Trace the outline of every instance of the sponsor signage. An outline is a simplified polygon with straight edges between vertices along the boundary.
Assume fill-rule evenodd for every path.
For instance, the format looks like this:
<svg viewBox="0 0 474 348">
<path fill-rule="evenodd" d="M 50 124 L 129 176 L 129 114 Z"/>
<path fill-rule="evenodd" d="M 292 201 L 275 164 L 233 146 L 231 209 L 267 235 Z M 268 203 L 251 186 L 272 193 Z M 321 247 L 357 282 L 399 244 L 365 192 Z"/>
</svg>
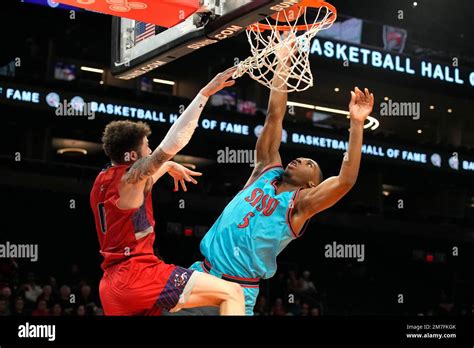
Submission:
<svg viewBox="0 0 474 348">
<path fill-rule="evenodd" d="M 83 110 L 85 104 L 92 113 L 113 119 L 127 119 L 148 122 L 152 125 L 157 123 L 171 125 L 179 117 L 178 106 L 173 110 L 169 108 L 161 108 L 157 106 L 135 104 L 124 101 L 118 102 L 114 100 L 96 97 L 83 94 L 79 95 L 67 94 L 57 90 L 44 90 L 0 84 L 0 103 L 23 105 L 32 105 L 52 110 L 53 116 L 57 107 L 63 107 L 63 102 L 67 101 L 73 109 Z M 363 155 L 372 158 L 406 163 L 434 169 L 445 169 L 455 172 L 474 172 L 474 159 L 470 159 L 456 152 L 444 153 L 410 148 L 400 145 L 381 143 L 375 143 L 365 142 L 362 151 Z M 320 150 L 343 154 L 348 150 L 348 137 L 321 136 L 308 131 L 302 131 L 283 129 L 282 143 L 288 146 L 294 146 Z M 221 133 L 254 138 L 258 137 L 262 129 L 262 125 L 257 125 L 247 122 L 237 122 L 220 118 L 209 118 L 205 113 L 201 116 L 199 127 L 203 130 L 208 132 Z"/>
<path fill-rule="evenodd" d="M 353 64 L 367 66 L 376 69 L 384 70 L 426 79 L 439 81 L 447 84 L 463 86 L 467 88 L 474 88 L 474 72 L 460 67 L 459 63 L 455 58 L 451 64 L 444 64 L 426 60 L 421 60 L 409 56 L 386 51 L 373 49 L 356 45 L 349 43 L 326 40 L 319 38 L 315 38 L 310 49 L 311 54 L 333 60 L 338 60 L 350 66 Z"/>
</svg>

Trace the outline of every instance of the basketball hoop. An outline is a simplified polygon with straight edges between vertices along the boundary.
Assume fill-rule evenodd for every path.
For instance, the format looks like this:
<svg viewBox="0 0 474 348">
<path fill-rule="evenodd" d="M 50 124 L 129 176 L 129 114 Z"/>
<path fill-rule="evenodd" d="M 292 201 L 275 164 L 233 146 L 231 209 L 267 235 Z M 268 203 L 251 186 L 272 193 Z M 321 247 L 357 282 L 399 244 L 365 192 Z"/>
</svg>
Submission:
<svg viewBox="0 0 474 348">
<path fill-rule="evenodd" d="M 320 30 L 329 29 L 337 18 L 337 12 L 334 6 L 322 0 L 303 0 L 295 5 L 277 12 L 272 16 L 268 17 L 262 22 L 256 23 L 248 27 L 246 32 L 252 55 L 237 65 L 237 70 L 234 74 L 234 78 L 240 77 L 246 73 L 255 80 L 273 90 L 288 92 L 298 92 L 306 90 L 314 84 L 309 59 L 311 41 Z M 280 76 L 279 81 L 273 81 L 274 76 Z M 286 52 L 285 56 L 276 53 L 281 51 Z M 281 69 L 282 66 L 288 66 L 288 69 Z"/>
</svg>

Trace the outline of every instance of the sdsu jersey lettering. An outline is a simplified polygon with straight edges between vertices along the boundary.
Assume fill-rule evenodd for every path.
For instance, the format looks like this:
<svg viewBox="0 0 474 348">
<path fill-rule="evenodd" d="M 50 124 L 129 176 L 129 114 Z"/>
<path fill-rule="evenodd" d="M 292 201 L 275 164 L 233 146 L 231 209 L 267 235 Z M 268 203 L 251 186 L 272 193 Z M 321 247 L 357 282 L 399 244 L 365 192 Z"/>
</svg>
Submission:
<svg viewBox="0 0 474 348">
<path fill-rule="evenodd" d="M 90 201 L 94 216 L 101 252 L 104 258 L 102 265 L 103 270 L 122 261 L 132 258 L 138 258 L 143 261 L 161 262 L 154 254 L 153 245 L 155 237 L 154 230 L 155 222 L 153 216 L 151 193 L 147 194 L 143 204 L 140 208 L 124 210 L 117 207 L 117 202 L 119 198 L 118 190 L 122 177 L 130 166 L 125 165 L 116 165 L 103 170 L 96 179 L 90 197 Z"/>
<path fill-rule="evenodd" d="M 240 191 L 226 207 L 220 216 L 202 240 L 200 250 L 213 267 L 224 273 L 241 277 L 266 279 L 273 276 L 277 269 L 276 259 L 279 253 L 293 240 L 298 236 L 291 227 L 289 218 L 299 191 L 276 193 L 277 188 L 276 184 L 281 178 L 284 171 L 281 166 L 273 166 L 265 169 L 258 178 Z"/>
</svg>

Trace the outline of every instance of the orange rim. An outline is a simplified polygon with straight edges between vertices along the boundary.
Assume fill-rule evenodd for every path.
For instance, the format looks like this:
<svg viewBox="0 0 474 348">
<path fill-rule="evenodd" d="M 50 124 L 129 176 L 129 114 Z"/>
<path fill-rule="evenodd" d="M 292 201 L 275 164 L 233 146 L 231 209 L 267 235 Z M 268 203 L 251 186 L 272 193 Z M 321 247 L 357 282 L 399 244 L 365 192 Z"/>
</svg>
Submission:
<svg viewBox="0 0 474 348">
<path fill-rule="evenodd" d="M 295 26 L 285 25 L 271 25 L 259 23 L 255 23 L 248 27 L 249 30 L 258 31 L 262 32 L 266 30 L 272 30 L 275 28 L 280 31 L 291 31 L 295 29 L 298 31 L 306 31 L 311 29 L 315 24 L 304 24 Z M 332 23 L 336 20 L 337 16 L 337 12 L 336 8 L 332 5 L 324 1 L 318 0 L 302 0 L 298 5 L 299 7 L 304 8 L 308 7 L 315 8 L 326 7 L 333 13 L 328 19 L 324 21 L 322 25 Z"/>
</svg>

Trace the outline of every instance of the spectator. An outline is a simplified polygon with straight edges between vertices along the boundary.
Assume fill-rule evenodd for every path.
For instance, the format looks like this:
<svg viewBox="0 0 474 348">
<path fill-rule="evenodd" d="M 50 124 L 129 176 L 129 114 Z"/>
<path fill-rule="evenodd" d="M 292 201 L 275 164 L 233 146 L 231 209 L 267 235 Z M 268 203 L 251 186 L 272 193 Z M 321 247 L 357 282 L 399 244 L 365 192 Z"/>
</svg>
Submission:
<svg viewBox="0 0 474 348">
<path fill-rule="evenodd" d="M 302 308 L 301 310 L 301 314 L 299 315 L 304 316 L 309 316 L 310 307 L 308 303 L 303 303 L 301 307 Z"/>
<path fill-rule="evenodd" d="M 283 302 L 281 298 L 278 298 L 275 303 L 271 311 L 271 315 L 278 316 L 283 316 L 287 314 L 283 305 Z"/>
<path fill-rule="evenodd" d="M 45 300 L 47 303 L 48 307 L 51 307 L 54 301 L 53 296 L 53 289 L 51 285 L 44 285 L 42 294 L 39 297 L 39 299 Z"/>
<path fill-rule="evenodd" d="M 9 286 L 5 286 L 5 288 L 4 286 L 1 292 L 1 295 L 8 301 L 10 301 L 12 294 L 11 288 Z"/>
<path fill-rule="evenodd" d="M 51 276 L 49 276 L 48 279 L 48 284 L 51 285 L 52 288 L 55 289 L 57 288 L 57 281 L 55 277 Z"/>
<path fill-rule="evenodd" d="M 295 297 L 293 303 L 289 303 L 289 305 L 288 314 L 291 315 L 297 316 L 301 315 L 301 300 L 298 298 L 300 297 Z"/>
<path fill-rule="evenodd" d="M 7 281 L 12 282 L 10 281 L 16 280 L 18 273 L 18 265 L 14 259 L 8 258 L 10 259 L 0 259 L 0 281 Z"/>
<path fill-rule="evenodd" d="M 35 310 L 33 310 L 32 315 L 33 316 L 49 316 L 49 310 L 47 307 L 47 302 L 44 300 L 38 300 L 37 306 Z"/>
<path fill-rule="evenodd" d="M 25 302 L 22 297 L 17 297 L 14 302 L 14 307 L 13 312 L 12 314 L 16 316 L 24 316 L 28 313 L 25 312 Z"/>
<path fill-rule="evenodd" d="M 23 285 L 23 286 L 25 293 L 25 298 L 30 301 L 34 303 L 36 303 L 38 298 L 41 294 L 43 292 L 42 288 L 38 285 L 36 283 L 34 274 L 30 272 L 27 277 L 27 283 Z"/>
<path fill-rule="evenodd" d="M 59 316 L 63 315 L 63 311 L 61 306 L 60 303 L 54 303 L 53 307 L 52 305 L 51 315 L 54 316 Z"/>
<path fill-rule="evenodd" d="M 104 316 L 104 313 L 102 308 L 100 307 L 96 307 L 94 310 L 94 315 L 97 316 Z"/>
<path fill-rule="evenodd" d="M 294 294 L 292 295 L 299 294 L 299 292 L 300 292 L 298 279 L 295 271 L 294 270 L 290 270 L 288 273 L 287 287 L 289 295 L 290 294 Z"/>
<path fill-rule="evenodd" d="M 9 303 L 4 297 L 0 297 L 0 316 L 9 316 L 11 313 L 9 307 Z"/>
<path fill-rule="evenodd" d="M 85 306 L 83 305 L 79 305 L 76 310 L 76 315 L 79 316 L 85 316 L 86 314 Z"/>
<path fill-rule="evenodd" d="M 80 290 L 80 297 L 78 303 L 78 304 L 83 305 L 85 306 L 86 312 L 87 315 L 91 315 L 95 313 L 94 312 L 95 307 L 97 307 L 96 303 L 95 298 L 92 294 L 92 290 L 90 286 L 85 283 L 81 285 Z"/>
<path fill-rule="evenodd" d="M 268 316 L 269 314 L 269 312 L 267 306 L 266 297 L 262 295 L 258 297 L 255 308 L 254 309 L 254 314 L 257 316 Z"/>
<path fill-rule="evenodd" d="M 71 288 L 66 285 L 62 285 L 60 289 L 60 295 L 59 302 L 62 308 L 63 308 L 64 314 L 69 315 L 73 314 L 74 308 L 75 299 L 74 297 L 71 293 Z"/>
<path fill-rule="evenodd" d="M 77 303 L 83 304 L 81 305 L 87 306 L 91 304 L 94 304 L 95 302 L 92 296 L 92 291 L 90 286 L 86 284 L 85 284 L 81 286 L 80 291 L 81 292 L 79 302 Z"/>
<path fill-rule="evenodd" d="M 441 289 L 441 299 L 439 304 L 437 308 L 437 314 L 441 316 L 449 316 L 453 315 L 454 311 L 454 304 L 452 300 L 447 296 L 445 291 Z"/>
<path fill-rule="evenodd" d="M 310 272 L 307 270 L 303 272 L 303 275 L 299 282 L 300 287 L 301 291 L 307 294 L 316 293 L 316 288 L 313 282 L 311 281 L 310 276 Z"/>
</svg>

